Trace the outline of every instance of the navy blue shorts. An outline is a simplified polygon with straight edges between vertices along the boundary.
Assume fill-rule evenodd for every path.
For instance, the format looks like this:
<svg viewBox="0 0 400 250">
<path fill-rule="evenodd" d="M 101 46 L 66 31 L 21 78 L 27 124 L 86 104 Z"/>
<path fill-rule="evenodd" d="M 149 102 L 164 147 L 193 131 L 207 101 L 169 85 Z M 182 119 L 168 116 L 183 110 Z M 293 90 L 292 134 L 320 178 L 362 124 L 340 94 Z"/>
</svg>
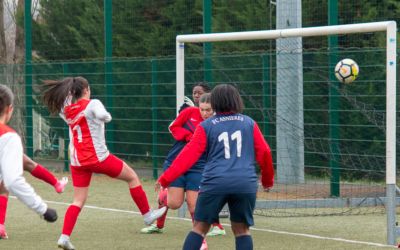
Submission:
<svg viewBox="0 0 400 250">
<path fill-rule="evenodd" d="M 253 212 L 255 207 L 256 197 L 256 193 L 246 193 L 224 194 L 215 194 L 200 192 L 196 204 L 194 219 L 197 221 L 205 222 L 211 224 L 219 221 L 219 214 L 225 204 L 228 204 L 230 215 L 230 220 L 233 222 L 246 224 L 250 226 L 254 225 Z"/>
<path fill-rule="evenodd" d="M 183 175 L 182 175 L 177 179 L 169 185 L 169 187 L 173 187 L 182 188 L 186 191 L 186 190 L 195 191 L 199 191 L 201 181 L 202 177 L 202 173 L 198 172 L 187 172 Z M 164 167 L 164 172 L 167 168 Z"/>
</svg>

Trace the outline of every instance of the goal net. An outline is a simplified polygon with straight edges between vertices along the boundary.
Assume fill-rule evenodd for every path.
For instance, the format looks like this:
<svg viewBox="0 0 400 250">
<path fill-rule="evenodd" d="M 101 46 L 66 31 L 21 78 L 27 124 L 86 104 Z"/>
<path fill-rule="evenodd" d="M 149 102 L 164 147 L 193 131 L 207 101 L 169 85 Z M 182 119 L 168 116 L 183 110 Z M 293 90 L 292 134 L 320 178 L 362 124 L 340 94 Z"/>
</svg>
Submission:
<svg viewBox="0 0 400 250">
<path fill-rule="evenodd" d="M 396 46 L 396 22 L 378 22 L 372 23 L 278 30 L 186 35 L 177 35 L 177 107 L 181 105 L 185 94 L 190 93 L 190 84 L 207 77 L 212 86 L 221 83 L 236 84 L 242 95 L 246 107 L 244 112 L 257 121 L 273 151 L 274 165 L 276 169 L 275 186 L 270 193 L 259 192 L 255 214 L 269 216 L 304 216 L 379 213 L 388 213 L 388 242 L 392 242 L 394 237 L 396 194 Z M 360 70 L 359 78 L 350 84 L 339 83 L 334 75 L 334 66 L 343 58 L 351 58 L 358 63 Z M 208 41 L 219 51 L 198 56 L 199 46 Z M 261 42 L 270 45 L 268 50 L 259 49 Z"/>
</svg>

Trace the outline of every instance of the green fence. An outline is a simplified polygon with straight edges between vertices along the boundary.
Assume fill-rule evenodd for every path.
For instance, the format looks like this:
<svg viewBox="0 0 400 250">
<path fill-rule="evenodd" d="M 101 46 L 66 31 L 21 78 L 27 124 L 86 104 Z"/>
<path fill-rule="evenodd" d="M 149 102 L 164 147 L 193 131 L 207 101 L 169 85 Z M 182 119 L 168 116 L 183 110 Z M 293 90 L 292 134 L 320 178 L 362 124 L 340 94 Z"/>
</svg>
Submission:
<svg viewBox="0 0 400 250">
<path fill-rule="evenodd" d="M 173 141 L 167 128 L 175 116 L 175 37 L 179 34 L 241 31 L 275 29 L 277 13 L 275 2 L 258 0 L 244 1 L 160 1 L 96 0 L 80 1 L 43 0 L 38 10 L 17 20 L 18 27 L 25 27 L 25 64 L 10 64 L 1 66 L 0 78 L 2 82 L 11 85 L 17 94 L 17 113 L 13 124 L 25 139 L 27 153 L 38 158 L 56 158 L 65 163 L 68 170 L 68 130 L 59 117 L 51 117 L 41 103 L 37 87 L 41 80 L 80 75 L 88 79 L 91 85 L 93 97 L 101 100 L 113 116 L 113 121 L 107 125 L 107 143 L 111 151 L 127 161 L 151 168 L 153 176 L 157 177 L 159 169 Z M 323 178 L 331 175 L 332 159 L 339 164 L 341 178 L 346 180 L 359 179 L 382 182 L 384 178 L 384 105 L 385 94 L 384 77 L 385 40 L 384 35 L 364 34 L 329 38 L 323 37 L 303 39 L 304 119 L 304 137 L 306 174 L 314 177 Z M 236 83 L 240 89 L 246 104 L 245 113 L 251 115 L 260 125 L 276 156 L 276 56 L 283 51 L 276 51 L 276 41 L 251 41 L 211 44 L 188 44 L 186 67 L 186 94 L 190 96 L 190 87 L 194 82 L 206 80 L 213 86 L 219 83 Z M 400 21 L 400 4 L 396 1 L 329 1 L 323 5 L 314 0 L 303 0 L 302 5 L 302 27 L 390 20 Z M 332 64 L 342 57 L 351 57 L 359 63 L 361 70 L 360 78 L 355 85 L 348 86 L 339 85 L 332 80 Z M 340 115 L 333 119 L 329 114 L 336 111 Z M 339 125 L 336 132 L 332 134 L 332 125 Z M 340 140 L 333 149 L 331 140 Z M 337 97 L 336 106 L 331 103 L 333 97 Z M 26 9 L 32 9 L 27 0 Z M 294 15 L 296 10 L 287 10 Z"/>
</svg>

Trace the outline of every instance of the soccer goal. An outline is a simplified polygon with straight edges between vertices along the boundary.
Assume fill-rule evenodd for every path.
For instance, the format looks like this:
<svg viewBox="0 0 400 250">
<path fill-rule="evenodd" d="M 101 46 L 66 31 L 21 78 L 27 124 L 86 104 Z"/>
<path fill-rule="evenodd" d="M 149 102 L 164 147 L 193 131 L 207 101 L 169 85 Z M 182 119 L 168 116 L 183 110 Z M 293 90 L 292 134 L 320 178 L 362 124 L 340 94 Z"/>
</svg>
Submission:
<svg viewBox="0 0 400 250">
<path fill-rule="evenodd" d="M 264 40 L 275 47 L 273 51 L 254 52 L 245 54 L 232 52 L 211 55 L 212 68 L 208 69 L 213 76 L 212 85 L 225 82 L 237 84 L 245 101 L 245 113 L 253 117 L 259 124 L 274 153 L 274 162 L 276 169 L 276 184 L 271 193 L 258 195 L 256 214 L 272 216 L 307 216 L 358 213 L 383 212 L 387 214 L 387 244 L 395 244 L 398 233 L 396 222 L 396 205 L 400 203 L 396 196 L 396 56 L 396 21 L 366 23 L 291 29 L 222 33 L 178 35 L 176 39 L 176 103 L 178 108 L 183 102 L 185 93 L 185 83 L 195 81 L 195 70 L 204 71 L 204 56 L 185 56 L 185 50 L 197 43 L 227 44 L 240 41 L 257 41 Z M 333 76 L 336 62 L 345 58 L 353 58 L 360 66 L 360 77 L 351 84 L 338 83 Z M 339 38 L 339 47 L 324 46 L 307 46 L 306 40 L 318 39 L 326 41 L 329 37 Z M 359 48 L 345 45 L 356 43 L 344 42 L 344 39 L 356 41 L 360 44 L 376 35 L 376 49 L 366 46 Z"/>
</svg>

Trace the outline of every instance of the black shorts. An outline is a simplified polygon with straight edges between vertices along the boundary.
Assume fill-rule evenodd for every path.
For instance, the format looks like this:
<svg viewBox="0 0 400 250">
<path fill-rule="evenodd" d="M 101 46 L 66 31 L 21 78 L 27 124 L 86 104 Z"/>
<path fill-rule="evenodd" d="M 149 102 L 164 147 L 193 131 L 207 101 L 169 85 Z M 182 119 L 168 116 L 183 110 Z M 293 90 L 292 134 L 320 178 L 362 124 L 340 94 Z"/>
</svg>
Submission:
<svg viewBox="0 0 400 250">
<path fill-rule="evenodd" d="M 215 194 L 200 192 L 196 204 L 194 219 L 197 221 L 205 222 L 211 224 L 217 222 L 219 219 L 219 214 L 225 204 L 228 204 L 229 209 L 230 213 L 230 220 L 233 222 L 246 224 L 250 226 L 254 225 L 253 212 L 255 207 L 256 197 L 256 193 L 246 193 L 224 194 Z"/>
</svg>

